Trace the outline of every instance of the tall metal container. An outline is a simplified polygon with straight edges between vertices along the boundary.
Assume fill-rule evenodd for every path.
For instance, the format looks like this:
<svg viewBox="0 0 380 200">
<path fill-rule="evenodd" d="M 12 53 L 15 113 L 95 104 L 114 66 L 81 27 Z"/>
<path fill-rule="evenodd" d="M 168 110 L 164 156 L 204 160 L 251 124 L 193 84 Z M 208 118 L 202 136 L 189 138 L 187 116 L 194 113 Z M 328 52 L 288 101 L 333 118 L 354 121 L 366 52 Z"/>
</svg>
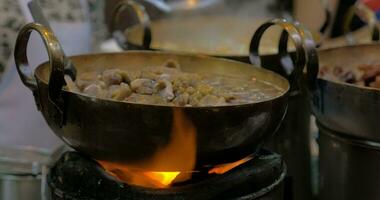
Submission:
<svg viewBox="0 0 380 200">
<path fill-rule="evenodd" d="M 380 186 L 380 175 L 379 171 L 380 167 L 380 143 L 346 136 L 341 133 L 335 132 L 327 128 L 320 124 L 318 124 L 320 132 L 319 142 L 320 148 L 320 199 L 327 200 L 336 200 L 340 199 L 349 200 L 356 200 L 360 199 L 371 200 L 379 199 L 380 195 L 379 184 Z"/>
<path fill-rule="evenodd" d="M 49 154 L 42 150 L 33 149 L 29 148 L 18 148 L 0 147 L 0 200 L 42 200 L 41 174 L 42 168 L 49 160 Z"/>
<path fill-rule="evenodd" d="M 291 194 L 295 200 L 312 199 L 311 159 L 310 136 L 310 110 L 306 94 L 298 94 L 300 95 L 291 96 L 289 101 L 287 113 L 282 124 L 276 134 L 276 136 L 267 141 L 266 144 L 269 148 L 283 156 L 284 160 L 288 166 L 287 179 L 288 186 Z"/>
<path fill-rule="evenodd" d="M 322 77 L 317 80 L 317 87 L 313 94 L 312 109 L 317 119 L 320 132 L 319 150 L 320 152 L 320 193 L 321 199 L 378 199 L 380 195 L 380 190 L 377 188 L 380 183 L 380 176 L 379 172 L 380 164 L 380 131 L 380 124 L 378 118 L 380 111 L 380 90 L 375 88 L 346 83 L 342 81 L 332 80 Z M 364 64 L 373 64 L 380 63 L 380 44 L 361 45 L 339 47 L 319 51 L 320 64 L 325 67 L 328 71 L 334 70 L 336 65 L 349 72 L 358 70 L 357 68 Z"/>
</svg>

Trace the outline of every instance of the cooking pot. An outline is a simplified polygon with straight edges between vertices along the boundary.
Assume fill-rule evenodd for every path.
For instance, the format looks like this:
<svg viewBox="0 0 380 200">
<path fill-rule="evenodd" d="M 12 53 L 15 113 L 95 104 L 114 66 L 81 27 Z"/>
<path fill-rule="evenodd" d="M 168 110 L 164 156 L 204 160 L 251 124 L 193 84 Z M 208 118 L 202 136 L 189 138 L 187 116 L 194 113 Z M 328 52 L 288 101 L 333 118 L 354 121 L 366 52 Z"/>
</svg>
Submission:
<svg viewBox="0 0 380 200">
<path fill-rule="evenodd" d="M 355 85 L 328 79 L 322 77 L 317 79 L 317 89 L 313 92 L 312 105 L 312 109 L 320 124 L 334 131 L 348 135 L 374 141 L 380 141 L 380 135 L 378 134 L 380 130 L 380 125 L 377 120 L 380 109 L 380 91 L 379 89 Z M 360 45 L 339 47 L 322 50 L 319 51 L 320 65 L 332 70 L 332 67 L 339 66 L 343 69 L 349 69 L 354 70 L 360 65 L 367 64 L 380 63 L 380 44 L 362 44 Z"/>
<path fill-rule="evenodd" d="M 235 161 L 253 153 L 257 150 L 265 138 L 273 134 L 278 127 L 285 114 L 290 86 L 287 80 L 270 71 L 244 63 L 218 58 L 196 55 L 150 51 L 130 51 L 122 53 L 97 54 L 73 56 L 69 58 L 75 67 L 78 74 L 90 71 L 106 69 L 110 65 L 126 70 L 131 69 L 143 69 L 149 66 L 158 66 L 169 59 L 178 61 L 183 71 L 231 76 L 245 80 L 251 80 L 253 76 L 258 80 L 269 82 L 280 89 L 280 94 L 268 100 L 252 103 L 237 105 L 202 107 L 176 107 L 120 102 L 86 96 L 68 91 L 64 86 L 64 58 L 61 47 L 51 30 L 39 24 L 29 24 L 22 28 L 18 36 L 15 49 L 15 59 L 18 72 L 25 86 L 32 90 L 38 108 L 53 131 L 65 142 L 76 150 L 95 159 L 124 163 L 137 162 L 148 158 L 169 142 L 173 123 L 173 113 L 182 111 L 193 124 L 197 132 L 196 166 L 210 165 Z M 30 35 L 33 30 L 37 31 L 42 37 L 48 52 L 50 61 L 37 67 L 34 73 L 29 70 L 26 48 Z M 281 26 L 286 30 L 283 35 L 289 35 L 295 44 L 297 57 L 295 75 L 299 74 L 306 62 L 304 39 L 298 28 L 285 21 L 275 20 L 265 25 L 262 31 L 275 24 Z M 251 48 L 254 52 L 258 50 L 259 41 L 253 43 Z M 260 40 L 262 33 L 259 31 L 254 40 Z M 252 53 L 252 59 L 257 61 L 257 53 Z M 285 42 L 288 38 L 283 36 Z M 293 79 L 289 79 L 293 85 Z"/>
<path fill-rule="evenodd" d="M 380 193 L 378 186 L 380 182 L 380 177 L 378 171 L 380 164 L 379 160 L 380 156 L 380 143 L 348 136 L 342 133 L 336 132 L 318 123 L 318 127 L 320 131 L 318 142 L 320 147 L 319 146 L 320 190 L 319 198 L 328 200 L 343 199 L 347 200 L 366 199 L 376 199 L 379 197 Z M 360 182 L 360 187 L 357 186 Z"/>
<path fill-rule="evenodd" d="M 0 146 L 0 199 L 13 200 L 41 200 L 42 189 L 41 184 L 42 186 L 41 178 L 42 180 L 42 168 L 49 163 L 49 155 L 48 151 L 42 149 L 38 149 L 27 147 L 11 147 Z"/>
<path fill-rule="evenodd" d="M 253 33 L 263 24 L 271 19 L 266 18 L 255 18 L 230 14 L 223 14 L 201 15 L 189 17 L 173 17 L 151 20 L 149 15 L 143 6 L 135 1 L 131 0 L 124 0 L 115 6 L 113 11 L 111 28 L 113 35 L 120 47 L 126 50 L 160 50 L 174 52 L 182 52 L 207 55 L 232 59 L 249 63 L 249 46 Z M 278 50 L 277 46 L 282 28 L 278 27 L 274 27 L 263 37 L 260 49 L 262 60 L 262 66 L 267 67 L 278 67 L 280 64 L 277 56 Z M 124 30 L 117 30 L 122 21 L 123 12 L 132 10 L 136 15 L 139 23 Z M 326 8 L 326 21 L 321 29 L 321 33 L 312 33 L 316 41 L 321 41 L 321 36 L 330 24 L 330 15 Z M 295 50 L 293 43 L 289 42 L 289 49 L 293 51 Z"/>
</svg>

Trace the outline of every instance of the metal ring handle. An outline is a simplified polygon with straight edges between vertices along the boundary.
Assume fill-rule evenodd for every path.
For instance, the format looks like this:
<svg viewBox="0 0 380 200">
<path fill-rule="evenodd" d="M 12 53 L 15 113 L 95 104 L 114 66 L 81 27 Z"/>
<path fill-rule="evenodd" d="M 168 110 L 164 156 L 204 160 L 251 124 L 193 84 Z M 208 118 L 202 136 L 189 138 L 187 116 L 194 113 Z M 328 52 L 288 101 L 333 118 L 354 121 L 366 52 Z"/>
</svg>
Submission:
<svg viewBox="0 0 380 200">
<path fill-rule="evenodd" d="M 332 17 L 331 11 L 327 9 L 325 9 L 325 18 L 326 18 L 319 31 L 322 35 L 326 35 L 328 30 L 331 25 Z"/>
<path fill-rule="evenodd" d="M 356 42 L 355 38 L 353 37 L 351 33 L 350 26 L 355 15 L 358 15 L 363 14 L 365 19 L 361 19 L 366 23 L 367 23 L 370 29 L 370 36 L 372 41 L 379 41 L 380 39 L 380 31 L 377 25 L 377 19 L 376 15 L 372 10 L 365 6 L 366 5 L 356 3 L 352 6 L 349 9 L 345 17 L 343 25 L 343 31 L 346 36 L 347 42 L 350 44 L 355 44 Z"/>
<path fill-rule="evenodd" d="M 329 6 L 329 1 L 325 0 L 321 0 L 321 3 L 324 9 L 325 15 L 325 20 L 324 22 L 319 30 L 319 31 L 321 34 L 321 41 L 322 43 L 327 36 L 332 24 L 332 17 L 333 17 L 331 9 Z"/>
<path fill-rule="evenodd" d="M 62 48 L 57 39 L 50 29 L 40 24 L 34 23 L 29 23 L 22 28 L 19 33 L 16 41 L 15 50 L 14 56 L 17 70 L 23 83 L 34 92 L 38 89 L 38 87 L 32 71 L 29 65 L 27 54 L 27 47 L 32 31 L 36 31 L 41 37 L 47 50 L 48 54 L 50 67 L 51 71 L 50 72 L 48 97 L 50 102 L 56 107 L 58 112 L 61 114 L 60 119 L 63 115 L 63 102 L 61 94 L 62 89 L 65 84 L 64 77 L 64 56 Z"/>
<path fill-rule="evenodd" d="M 293 24 L 296 28 L 300 35 L 302 39 L 302 44 L 303 50 L 305 54 L 305 62 L 306 69 L 307 83 L 309 90 L 314 91 L 316 88 L 316 82 L 319 70 L 319 62 L 318 55 L 315 42 L 312 33 L 304 26 L 298 22 L 294 22 Z M 283 31 L 280 39 L 279 48 L 279 55 L 282 60 L 286 60 L 286 63 L 291 63 L 288 52 L 287 48 L 288 42 L 288 33 L 285 31 Z M 284 62 L 283 63 L 284 66 Z"/>
<path fill-rule="evenodd" d="M 150 26 L 150 18 L 144 6 L 132 0 L 123 0 L 118 3 L 114 8 L 112 13 L 111 22 L 111 30 L 116 41 L 117 41 L 118 45 L 124 49 L 128 49 L 127 45 L 128 36 L 127 38 L 126 31 L 124 34 L 121 30 L 116 30 L 116 28 L 119 23 L 120 15 L 128 8 L 132 8 L 136 15 L 138 19 L 140 24 L 142 24 L 144 30 L 143 31 L 143 41 L 142 45 L 144 49 L 150 49 L 150 47 L 152 39 L 152 32 Z"/>
<path fill-rule="evenodd" d="M 28 6 L 34 19 L 36 23 L 39 23 L 46 27 L 51 29 L 50 25 L 48 21 L 45 17 L 42 11 L 42 9 L 38 1 L 36 0 L 30 0 L 32 1 L 28 2 Z M 70 60 L 66 59 L 64 60 L 65 66 L 65 74 L 69 75 L 74 81 L 76 78 L 76 69 L 75 67 Z M 64 57 L 65 58 L 66 58 L 65 54 Z"/>
<path fill-rule="evenodd" d="M 316 84 L 318 76 L 319 70 L 319 60 L 315 42 L 312 34 L 306 27 L 301 24 L 297 22 L 296 21 L 295 25 L 303 40 L 303 47 L 306 57 L 306 70 L 307 82 L 309 89 L 309 90 L 314 91 L 316 88 Z"/>
<path fill-rule="evenodd" d="M 261 59 L 259 55 L 259 48 L 262 36 L 269 27 L 276 25 L 282 27 L 284 30 L 281 35 L 279 46 L 279 51 L 281 62 L 285 71 L 293 70 L 287 77 L 293 90 L 296 85 L 296 81 L 297 83 L 306 63 L 306 59 L 305 54 L 303 48 L 303 43 L 302 38 L 299 33 L 296 27 L 291 23 L 284 19 L 275 19 L 261 25 L 256 31 L 253 36 L 250 45 L 250 54 L 249 56 L 251 63 L 256 65 L 261 66 Z M 293 61 L 287 51 L 287 45 L 288 37 L 289 35 L 294 44 L 296 48 L 296 57 L 294 63 L 295 67 L 289 66 L 288 63 Z"/>
</svg>

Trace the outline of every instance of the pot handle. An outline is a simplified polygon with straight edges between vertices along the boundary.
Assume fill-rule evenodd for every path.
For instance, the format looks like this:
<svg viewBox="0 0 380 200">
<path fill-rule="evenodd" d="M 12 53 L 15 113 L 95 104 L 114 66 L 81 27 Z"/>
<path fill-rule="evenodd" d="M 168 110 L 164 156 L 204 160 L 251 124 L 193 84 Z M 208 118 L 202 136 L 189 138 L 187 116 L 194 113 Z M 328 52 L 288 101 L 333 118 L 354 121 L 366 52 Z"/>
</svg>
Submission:
<svg viewBox="0 0 380 200">
<path fill-rule="evenodd" d="M 319 31 L 322 35 L 326 35 L 328 30 L 331 25 L 332 17 L 331 11 L 330 11 L 326 9 L 325 12 L 325 18 L 326 18 L 324 22 L 319 30 Z"/>
<path fill-rule="evenodd" d="M 321 27 L 320 27 L 319 31 L 321 34 L 322 38 L 321 39 L 321 43 L 326 38 L 329 30 L 332 24 L 332 12 L 330 7 L 329 6 L 329 1 L 327 0 L 321 0 L 321 3 L 323 7 L 325 15 L 325 20 Z"/>
<path fill-rule="evenodd" d="M 58 117 L 61 123 L 63 122 L 62 118 L 63 114 L 63 100 L 61 91 L 63 86 L 65 85 L 64 76 L 64 55 L 60 44 L 55 36 L 50 29 L 40 24 L 34 23 L 29 23 L 22 28 L 19 33 L 16 42 L 14 56 L 17 70 L 20 77 L 25 86 L 32 90 L 35 94 L 37 92 L 38 88 L 36 80 L 30 67 L 28 62 L 27 53 L 27 47 L 32 31 L 36 31 L 41 37 L 47 50 L 49 59 L 50 68 L 50 72 L 48 94 L 49 101 L 54 105 L 58 113 L 54 116 Z"/>
<path fill-rule="evenodd" d="M 131 8 L 134 12 L 138 18 L 139 22 L 143 26 L 144 30 L 143 37 L 143 42 L 142 44 L 144 49 L 150 49 L 150 47 L 152 39 L 152 34 L 150 26 L 150 18 L 144 6 L 138 3 L 133 0 L 122 0 L 115 6 L 112 12 L 111 21 L 111 30 L 113 33 L 113 35 L 119 46 L 126 50 L 128 49 L 127 42 L 128 39 L 126 33 L 124 33 L 120 30 L 116 30 L 116 28 L 119 23 L 120 16 L 127 8 Z"/>
<path fill-rule="evenodd" d="M 280 61 L 284 70 L 288 72 L 291 71 L 290 75 L 286 77 L 290 83 L 293 90 L 306 63 L 306 59 L 305 54 L 303 48 L 303 43 L 302 38 L 299 33 L 297 28 L 291 23 L 284 19 L 274 19 L 263 24 L 257 29 L 252 38 L 250 45 L 250 52 L 249 57 L 252 64 L 259 66 L 261 66 L 261 59 L 259 55 L 259 48 L 262 37 L 266 30 L 272 26 L 276 25 L 282 27 L 284 30 L 281 35 L 279 46 L 279 51 Z M 296 48 L 296 57 L 294 63 L 295 67 L 293 66 L 291 57 L 287 51 L 287 43 L 289 34 Z"/>
<path fill-rule="evenodd" d="M 348 44 L 354 44 L 356 43 L 356 39 L 354 37 L 351 33 L 350 26 L 355 15 L 361 16 L 365 23 L 367 23 L 370 29 L 370 36 L 372 41 L 379 41 L 380 39 L 380 31 L 377 25 L 377 18 L 376 13 L 369 8 L 362 4 L 358 3 L 357 3 L 352 6 L 349 9 L 344 19 L 343 27 L 343 31 L 346 36 L 346 37 Z"/>
<path fill-rule="evenodd" d="M 303 48 L 305 53 L 306 59 L 306 70 L 307 82 L 309 89 L 309 90 L 313 91 L 316 89 L 317 85 L 317 81 L 319 70 L 319 60 L 315 42 L 312 34 L 305 26 L 298 22 L 294 23 L 298 31 L 303 39 Z M 283 41 L 282 45 L 286 45 L 287 47 L 287 41 Z M 286 48 L 278 48 L 281 50 L 286 50 Z M 284 53 L 279 53 L 282 54 Z"/>
</svg>

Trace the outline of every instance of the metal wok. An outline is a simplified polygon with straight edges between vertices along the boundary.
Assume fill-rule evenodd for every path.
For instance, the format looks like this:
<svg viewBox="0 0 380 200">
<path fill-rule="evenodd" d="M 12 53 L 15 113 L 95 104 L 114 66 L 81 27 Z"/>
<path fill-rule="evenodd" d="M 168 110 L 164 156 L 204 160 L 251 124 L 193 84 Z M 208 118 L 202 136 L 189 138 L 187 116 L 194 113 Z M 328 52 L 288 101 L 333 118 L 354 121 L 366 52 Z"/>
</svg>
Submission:
<svg viewBox="0 0 380 200">
<path fill-rule="evenodd" d="M 378 119 L 380 111 L 380 90 L 368 87 L 364 87 L 320 78 L 317 81 L 317 87 L 313 94 L 313 98 L 312 109 L 318 120 L 322 125 L 330 129 L 339 133 L 371 140 L 374 141 L 380 141 L 380 125 Z M 337 66 L 345 68 L 353 69 L 363 64 L 380 63 L 380 44 L 368 44 L 364 45 L 348 46 L 323 50 L 319 51 L 320 66 L 332 67 Z"/>
<path fill-rule="evenodd" d="M 78 151 L 99 160 L 104 160 L 124 163 L 143 160 L 149 157 L 160 148 L 166 145 L 169 141 L 173 122 L 173 111 L 181 110 L 194 125 L 197 132 L 197 155 L 196 160 L 197 166 L 235 161 L 255 152 L 265 138 L 273 134 L 278 127 L 285 114 L 290 86 L 287 80 L 272 72 L 247 64 L 234 61 L 204 56 L 144 51 L 131 51 L 123 53 L 84 55 L 69 57 L 76 68 L 78 74 L 88 71 L 103 69 L 108 66 L 116 67 L 127 70 L 159 65 L 169 59 L 177 60 L 181 65 L 183 71 L 233 76 L 250 81 L 253 75 L 259 80 L 264 80 L 279 87 L 281 94 L 269 100 L 255 103 L 232 106 L 208 107 L 177 107 L 137 104 L 100 99 L 70 92 L 64 89 L 64 58 L 61 47 L 53 33 L 47 28 L 38 24 L 28 24 L 20 32 L 17 39 L 15 50 L 15 61 L 21 79 L 26 86 L 32 90 L 38 108 L 53 131 L 65 142 Z M 29 69 L 26 48 L 30 35 L 33 30 L 38 32 L 42 37 L 48 52 L 50 61 L 37 67 L 34 74 Z M 285 22 L 281 22 L 297 46 L 297 72 L 301 71 L 305 63 L 305 56 L 302 50 L 302 41 L 296 29 Z M 255 42 L 251 48 L 257 50 L 259 42 Z"/>
<path fill-rule="evenodd" d="M 174 52 L 182 52 L 207 55 L 232 59 L 249 63 L 249 46 L 252 36 L 259 27 L 270 19 L 262 18 L 253 18 L 246 16 L 238 16 L 230 14 L 198 15 L 200 16 L 169 18 L 164 18 L 151 21 L 149 15 L 143 6 L 132 0 L 124 0 L 116 5 L 112 13 L 112 20 L 111 29 L 116 40 L 121 48 L 125 50 L 160 50 Z M 281 64 L 278 57 L 278 43 L 280 39 L 282 28 L 275 27 L 266 33 L 262 40 L 260 48 L 260 56 L 262 59 L 262 67 L 278 68 Z M 122 13 L 131 10 L 136 14 L 139 23 L 124 30 L 117 30 L 124 19 Z M 321 30 L 322 34 L 327 28 L 330 18 L 330 14 L 326 10 L 326 21 Z M 321 33 L 312 33 L 316 41 L 321 41 Z M 293 43 L 289 42 L 289 48 L 294 54 L 295 48 Z"/>
</svg>

